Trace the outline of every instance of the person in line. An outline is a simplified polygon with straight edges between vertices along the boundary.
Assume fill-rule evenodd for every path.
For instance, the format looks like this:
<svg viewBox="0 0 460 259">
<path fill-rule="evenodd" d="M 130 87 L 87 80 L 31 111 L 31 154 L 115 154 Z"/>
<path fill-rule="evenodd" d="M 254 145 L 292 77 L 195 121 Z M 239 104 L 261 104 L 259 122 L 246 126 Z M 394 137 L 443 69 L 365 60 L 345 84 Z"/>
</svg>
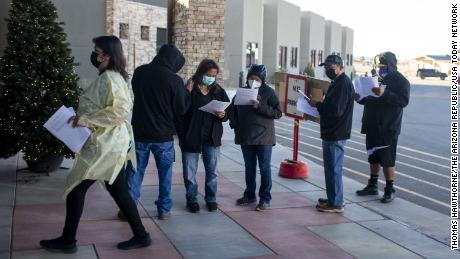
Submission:
<svg viewBox="0 0 460 259">
<path fill-rule="evenodd" d="M 403 114 L 403 108 L 408 105 L 410 96 L 410 83 L 402 74 L 397 71 L 397 60 L 395 55 L 390 52 L 385 52 L 377 56 L 379 61 L 379 71 L 378 72 L 381 86 L 372 90 L 377 97 L 370 96 L 360 99 L 359 95 L 355 96 L 358 103 L 364 106 L 361 134 L 366 134 L 366 148 L 370 154 L 368 158 L 370 166 L 370 178 L 366 187 L 356 192 L 358 196 L 378 195 L 378 181 L 379 173 L 382 167 L 386 181 L 386 186 L 384 189 L 384 194 L 380 201 L 383 203 L 390 203 L 394 198 L 395 190 L 393 186 L 395 177 L 395 166 L 398 137 L 401 131 L 401 126 Z"/>
<path fill-rule="evenodd" d="M 272 148 L 276 144 L 274 120 L 282 117 L 282 112 L 280 106 L 279 100 L 274 90 L 266 84 L 267 71 L 265 65 L 254 65 L 249 69 L 245 88 L 258 89 L 258 96 L 257 100 L 252 100 L 252 105 L 242 106 L 234 104 L 235 98 L 232 101 L 230 108 L 230 126 L 234 129 L 235 135 L 235 143 L 241 146 L 242 151 L 245 164 L 245 176 L 246 188 L 242 197 L 236 200 L 236 204 L 241 206 L 251 204 L 256 202 L 256 168 L 258 160 L 261 177 L 261 185 L 259 189 L 259 202 L 255 209 L 258 211 L 264 211 L 270 207 L 272 182 L 271 175 L 271 166 Z"/>
<path fill-rule="evenodd" d="M 128 165 L 127 172 L 128 184 L 130 193 L 135 202 L 139 202 L 141 186 L 146 168 L 148 164 L 150 153 L 154 154 L 159 180 L 159 193 L 158 198 L 155 202 L 158 213 L 158 219 L 163 220 L 168 218 L 173 204 L 171 199 L 172 177 L 172 170 L 175 152 L 173 135 L 175 135 L 177 122 L 186 111 L 188 104 L 188 97 L 182 78 L 176 74 L 185 64 L 185 59 L 181 52 L 173 45 L 169 44 L 161 47 L 157 55 L 151 63 L 140 66 L 135 69 L 132 80 L 132 87 L 134 94 L 134 104 L 132 121 L 137 159 L 137 168 Z M 123 213 L 119 213 L 119 218 L 123 219 Z"/>
<path fill-rule="evenodd" d="M 128 153 L 132 139 L 132 129 L 128 119 L 132 106 L 132 102 L 127 83 L 128 74 L 125 70 L 125 60 L 120 40 L 114 36 L 102 36 L 92 39 L 96 49 L 91 53 L 91 62 L 99 71 L 99 77 L 85 90 L 80 98 L 77 114 L 68 121 L 73 123 L 73 127 L 87 127 L 91 129 L 92 133 L 79 154 L 77 155 L 75 164 L 67 179 L 67 183 L 64 196 L 66 200 L 66 214 L 65 225 L 61 236 L 55 239 L 40 241 L 40 245 L 47 250 L 56 252 L 69 253 L 76 253 L 76 235 L 78 226 L 83 210 L 86 193 L 90 186 L 97 181 L 104 184 L 120 209 L 125 214 L 134 236 L 129 240 L 118 244 L 118 249 L 130 249 L 149 246 L 152 240 L 142 224 L 136 205 L 129 194 L 125 175 L 124 164 L 130 159 L 134 159 L 135 154 L 132 150 Z"/>
<path fill-rule="evenodd" d="M 312 99 L 309 101 L 310 105 L 316 107 L 320 115 L 320 127 L 323 151 L 323 156 L 327 198 L 320 198 L 316 207 L 320 212 L 331 212 L 340 213 L 344 211 L 343 196 L 343 180 L 342 178 L 343 172 L 344 147 L 351 134 L 354 99 L 354 87 L 349 77 L 344 73 L 343 62 L 339 55 L 332 54 L 327 57 L 324 63 L 319 66 L 324 66 L 326 75 L 332 81 L 322 102 L 318 102 Z"/>
<path fill-rule="evenodd" d="M 199 157 L 201 152 L 205 171 L 205 200 L 207 208 L 211 212 L 216 211 L 218 207 L 216 200 L 218 167 L 220 152 L 220 146 L 222 145 L 223 127 L 222 123 L 229 120 L 225 110 L 215 112 L 214 114 L 203 111 L 199 109 L 214 100 L 225 102 L 230 102 L 225 90 L 216 82 L 216 78 L 219 72 L 219 67 L 212 59 L 205 59 L 200 63 L 187 88 L 191 94 L 191 100 L 190 107 L 180 122 L 181 126 L 179 137 L 182 154 L 183 175 L 186 192 L 187 208 L 190 212 L 195 213 L 201 211 L 197 199 L 198 186 L 196 178 Z"/>
</svg>

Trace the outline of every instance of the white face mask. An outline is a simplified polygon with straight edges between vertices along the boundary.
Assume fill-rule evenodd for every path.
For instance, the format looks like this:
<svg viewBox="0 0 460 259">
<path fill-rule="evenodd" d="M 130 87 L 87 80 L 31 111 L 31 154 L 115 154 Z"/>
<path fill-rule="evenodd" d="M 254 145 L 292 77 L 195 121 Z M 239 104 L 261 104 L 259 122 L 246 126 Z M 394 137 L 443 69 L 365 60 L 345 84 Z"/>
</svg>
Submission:
<svg viewBox="0 0 460 259">
<path fill-rule="evenodd" d="M 261 82 L 254 80 L 248 80 L 248 84 L 250 88 L 255 89 L 260 88 L 262 84 Z"/>
</svg>

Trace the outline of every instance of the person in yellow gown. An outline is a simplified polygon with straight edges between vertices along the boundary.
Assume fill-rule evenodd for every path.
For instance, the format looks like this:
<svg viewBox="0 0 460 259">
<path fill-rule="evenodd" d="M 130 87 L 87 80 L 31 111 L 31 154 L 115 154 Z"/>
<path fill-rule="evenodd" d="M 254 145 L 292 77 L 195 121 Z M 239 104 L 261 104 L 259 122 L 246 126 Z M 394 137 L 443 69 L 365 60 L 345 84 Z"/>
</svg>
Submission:
<svg viewBox="0 0 460 259">
<path fill-rule="evenodd" d="M 49 251 L 67 253 L 76 253 L 76 233 L 84 205 L 85 195 L 90 186 L 96 182 L 103 183 L 126 218 L 134 235 L 130 240 L 119 243 L 117 247 L 124 250 L 149 246 L 151 242 L 150 235 L 146 231 L 141 221 L 136 205 L 129 194 L 125 174 L 125 165 L 129 159 L 135 164 L 135 151 L 130 146 L 133 141 L 132 129 L 128 119 L 132 106 L 132 101 L 127 84 L 128 75 L 124 68 L 126 63 L 123 53 L 122 44 L 116 36 L 101 36 L 93 39 L 95 48 L 91 55 L 91 62 L 99 71 L 99 77 L 85 90 L 80 98 L 77 115 L 69 119 L 69 123 L 73 123 L 75 127 L 88 127 L 93 132 L 79 154 L 76 154 L 76 160 L 73 168 L 68 177 L 64 197 L 66 201 L 66 219 L 62 235 L 55 239 L 40 241 L 40 245 Z"/>
</svg>

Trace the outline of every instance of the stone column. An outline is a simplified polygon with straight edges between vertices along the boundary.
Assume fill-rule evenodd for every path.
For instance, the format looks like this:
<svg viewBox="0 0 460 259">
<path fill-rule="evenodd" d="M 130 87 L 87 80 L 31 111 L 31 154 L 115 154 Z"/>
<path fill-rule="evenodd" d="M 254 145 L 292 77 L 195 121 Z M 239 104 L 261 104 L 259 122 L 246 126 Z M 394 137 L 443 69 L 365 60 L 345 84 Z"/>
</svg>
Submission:
<svg viewBox="0 0 460 259">
<path fill-rule="evenodd" d="M 186 63 L 184 67 L 179 73 L 186 79 L 192 76 L 201 60 L 208 58 L 212 59 L 217 62 L 220 68 L 220 72 L 218 78 L 218 83 L 223 84 L 224 58 L 224 24 L 225 0 L 176 0 L 174 7 L 172 28 L 173 32 L 172 38 L 174 43 L 183 53 L 186 58 Z"/>
</svg>

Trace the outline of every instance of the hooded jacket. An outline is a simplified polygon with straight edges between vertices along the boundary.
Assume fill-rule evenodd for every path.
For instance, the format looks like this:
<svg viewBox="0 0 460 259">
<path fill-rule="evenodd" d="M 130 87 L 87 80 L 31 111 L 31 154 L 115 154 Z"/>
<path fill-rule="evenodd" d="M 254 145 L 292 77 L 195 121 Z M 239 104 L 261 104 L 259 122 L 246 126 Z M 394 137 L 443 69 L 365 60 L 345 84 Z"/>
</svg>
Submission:
<svg viewBox="0 0 460 259">
<path fill-rule="evenodd" d="M 176 74 L 184 65 L 185 59 L 181 52 L 173 45 L 164 45 L 150 64 L 139 66 L 135 71 L 132 80 L 132 86 L 134 94 L 134 102 L 132 122 L 135 141 L 141 142 L 160 143 L 173 140 L 173 135 L 176 134 L 175 124 L 179 117 L 186 112 L 188 95 L 185 89 L 183 79 Z"/>
<path fill-rule="evenodd" d="M 238 106 L 234 105 L 234 97 L 231 105 L 229 108 L 230 127 L 235 130 L 235 144 L 246 145 L 274 145 L 276 144 L 274 120 L 282 117 L 282 112 L 280 106 L 279 100 L 274 90 L 265 83 L 266 73 L 265 67 L 261 65 L 255 65 L 248 71 L 248 78 L 252 75 L 256 75 L 263 80 L 262 86 L 259 88 L 258 95 L 259 107 L 256 109 L 251 106 Z"/>
<path fill-rule="evenodd" d="M 401 130 L 401 126 L 403 113 L 403 108 L 408 105 L 410 96 L 410 83 L 402 74 L 397 71 L 397 60 L 394 54 L 390 52 L 386 52 L 380 55 L 380 63 L 388 66 L 388 73 L 381 82 L 382 85 L 386 85 L 383 95 L 379 98 L 370 96 L 363 99 L 357 103 L 364 105 L 361 133 L 374 136 L 399 135 Z"/>
</svg>

